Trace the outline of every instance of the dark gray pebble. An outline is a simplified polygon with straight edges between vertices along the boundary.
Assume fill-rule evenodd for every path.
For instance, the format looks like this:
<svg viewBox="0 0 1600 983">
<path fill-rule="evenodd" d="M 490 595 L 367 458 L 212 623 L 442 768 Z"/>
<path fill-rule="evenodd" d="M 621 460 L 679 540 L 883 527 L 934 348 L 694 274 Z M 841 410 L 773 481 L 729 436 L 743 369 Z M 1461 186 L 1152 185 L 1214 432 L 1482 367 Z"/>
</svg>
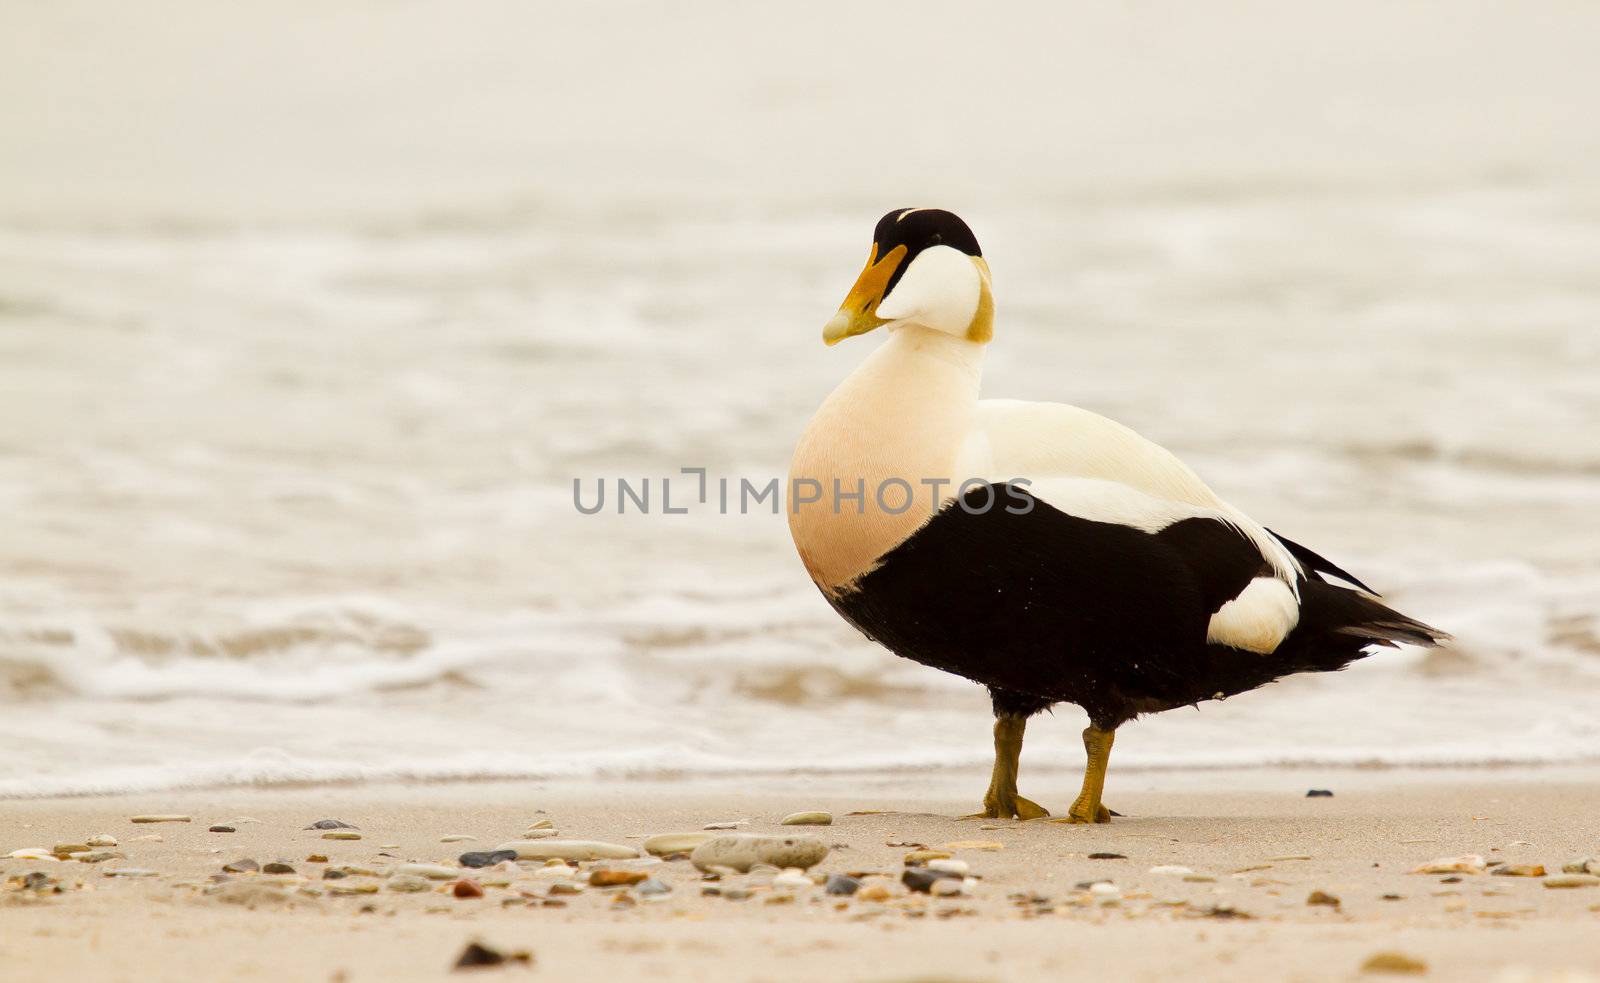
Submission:
<svg viewBox="0 0 1600 983">
<path fill-rule="evenodd" d="M 293 874 L 297 872 L 291 864 L 281 861 L 266 863 L 261 869 L 263 873 L 274 874 Z"/>
<path fill-rule="evenodd" d="M 1127 859 L 1126 855 L 1110 852 L 1095 852 L 1087 855 L 1087 858 L 1093 860 L 1104 860 Z"/>
<path fill-rule="evenodd" d="M 255 872 L 261 869 L 258 862 L 249 858 L 244 858 L 222 866 L 223 871 L 230 873 Z"/>
<path fill-rule="evenodd" d="M 222 825 L 217 825 L 209 827 L 208 832 L 217 833 L 232 833 L 236 832 L 236 828 L 234 827 Z"/>
<path fill-rule="evenodd" d="M 462 866 L 472 868 L 485 868 L 508 860 L 515 861 L 519 855 L 513 850 L 499 850 L 484 852 L 471 852 L 463 853 L 458 859 Z"/>
<path fill-rule="evenodd" d="M 1306 792 L 1306 797 L 1333 797 L 1334 793 L 1330 790 L 1326 789 L 1311 789 Z"/>
<path fill-rule="evenodd" d="M 847 896 L 854 895 L 862 885 L 858 879 L 846 875 L 834 873 L 828 876 L 824 886 L 826 894 Z"/>
<path fill-rule="evenodd" d="M 360 828 L 336 819 L 321 819 L 304 828 L 308 830 L 356 829 Z"/>
<path fill-rule="evenodd" d="M 962 875 L 953 872 L 936 870 L 930 870 L 926 868 L 906 868 L 902 874 L 902 882 L 910 890 L 915 892 L 928 893 L 935 882 L 944 879 L 951 879 L 962 880 Z"/>
<path fill-rule="evenodd" d="M 342 871 L 332 868 L 325 868 L 322 874 L 322 879 L 333 880 L 346 878 L 348 875 Z"/>
</svg>

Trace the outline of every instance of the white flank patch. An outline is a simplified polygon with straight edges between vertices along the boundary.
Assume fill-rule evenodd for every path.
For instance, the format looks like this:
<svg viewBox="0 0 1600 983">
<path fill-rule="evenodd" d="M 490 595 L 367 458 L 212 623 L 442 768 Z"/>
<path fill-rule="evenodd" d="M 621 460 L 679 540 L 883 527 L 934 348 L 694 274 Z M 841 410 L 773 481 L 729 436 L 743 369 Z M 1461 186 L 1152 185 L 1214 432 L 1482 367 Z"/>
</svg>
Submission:
<svg viewBox="0 0 1600 983">
<path fill-rule="evenodd" d="M 1257 577 L 1235 598 L 1224 605 L 1210 618 L 1206 641 L 1262 654 L 1271 654 L 1298 623 L 1298 605 L 1293 591 L 1284 581 L 1276 577 Z"/>
</svg>

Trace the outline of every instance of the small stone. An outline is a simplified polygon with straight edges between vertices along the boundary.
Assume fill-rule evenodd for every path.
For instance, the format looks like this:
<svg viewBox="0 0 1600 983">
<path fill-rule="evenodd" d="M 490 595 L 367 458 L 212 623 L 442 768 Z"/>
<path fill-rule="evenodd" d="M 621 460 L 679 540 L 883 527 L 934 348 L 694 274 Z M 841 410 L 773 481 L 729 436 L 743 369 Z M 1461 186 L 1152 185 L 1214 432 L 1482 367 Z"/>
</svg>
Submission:
<svg viewBox="0 0 1600 983">
<path fill-rule="evenodd" d="M 139 824 L 178 822 L 185 823 L 192 822 L 192 818 L 186 815 L 166 814 L 146 814 L 131 817 L 130 822 Z"/>
<path fill-rule="evenodd" d="M 396 874 L 387 879 L 385 884 L 386 890 L 403 893 L 415 893 L 431 890 L 430 880 L 419 876 L 407 874 Z"/>
<path fill-rule="evenodd" d="M 744 821 L 731 821 L 729 822 L 721 822 L 709 823 L 702 827 L 703 830 L 714 831 L 736 830 Z"/>
<path fill-rule="evenodd" d="M 460 842 L 475 841 L 475 837 L 463 834 L 446 834 L 440 837 L 439 843 L 453 843 Z"/>
<path fill-rule="evenodd" d="M 912 892 L 929 893 L 934 883 L 940 880 L 949 879 L 961 880 L 961 875 L 922 868 L 908 868 L 902 872 L 901 882 Z"/>
<path fill-rule="evenodd" d="M 1187 876 L 1195 873 L 1192 869 L 1184 866 L 1176 865 L 1158 865 L 1149 869 L 1149 873 L 1158 875 L 1173 876 Z"/>
<path fill-rule="evenodd" d="M 459 899 L 472 899 L 481 898 L 485 895 L 483 889 L 475 880 L 464 878 L 454 882 L 450 887 L 453 895 Z"/>
<path fill-rule="evenodd" d="M 649 878 L 639 883 L 635 889 L 637 893 L 644 897 L 663 896 L 671 894 L 672 888 L 663 882 L 653 878 Z"/>
<path fill-rule="evenodd" d="M 552 820 L 547 818 L 537 820 L 527 826 L 528 830 L 554 829 L 554 824 Z"/>
<path fill-rule="evenodd" d="M 126 855 L 120 851 L 106 850 L 95 850 L 74 853 L 70 855 L 69 859 L 82 863 L 97 863 L 112 859 L 126 859 Z"/>
<path fill-rule="evenodd" d="M 470 852 L 464 853 L 457 859 L 461 866 L 471 868 L 483 868 L 507 861 L 513 861 L 517 859 L 517 852 L 513 850 L 498 850 L 486 852 Z"/>
<path fill-rule="evenodd" d="M 702 832 L 671 833 L 655 835 L 644 840 L 642 846 L 647 853 L 656 856 L 665 856 L 690 852 L 701 844 L 716 837 L 717 833 L 700 831 Z"/>
<path fill-rule="evenodd" d="M 949 851 L 923 850 L 915 850 L 905 855 L 903 859 L 904 864 L 908 866 L 923 866 L 935 860 L 951 859 L 953 855 Z"/>
<path fill-rule="evenodd" d="M 809 889 L 815 886 L 808 876 L 796 869 L 789 869 L 777 875 L 772 881 L 772 887 L 781 890 L 802 890 Z"/>
<path fill-rule="evenodd" d="M 575 895 L 583 892 L 583 886 L 579 884 L 567 881 L 556 881 L 549 886 L 548 893 L 552 895 Z"/>
<path fill-rule="evenodd" d="M 1331 798 L 1334 794 L 1331 790 L 1325 789 L 1309 789 L 1306 793 L 1306 798 Z"/>
<path fill-rule="evenodd" d="M 892 896 L 891 890 L 884 884 L 880 882 L 866 885 L 860 888 L 855 895 L 860 900 L 876 902 L 888 901 Z"/>
<path fill-rule="evenodd" d="M 803 835 L 779 836 L 742 833 L 724 835 L 707 841 L 694 849 L 691 855 L 691 862 L 702 871 L 715 867 L 725 867 L 745 873 L 758 864 L 769 864 L 778 868 L 796 867 L 805 870 L 821 862 L 829 851 L 829 847 L 816 837 Z"/>
<path fill-rule="evenodd" d="M 327 889 L 330 894 L 340 896 L 362 895 L 375 894 L 379 889 L 377 884 L 369 883 L 341 884 L 329 885 Z M 337 871 L 327 871 L 325 875 L 333 873 Z"/>
<path fill-rule="evenodd" d="M 54 861 L 58 860 L 54 852 L 43 848 L 29 847 L 14 850 L 7 855 L 12 859 L 46 861 Z"/>
<path fill-rule="evenodd" d="M 118 868 L 101 871 L 105 877 L 116 877 L 139 878 L 159 876 L 159 872 L 154 870 L 137 868 Z"/>
<path fill-rule="evenodd" d="M 535 870 L 533 876 L 540 878 L 568 878 L 576 875 L 576 869 L 557 860 L 553 865 L 548 865 Z"/>
<path fill-rule="evenodd" d="M 260 864 L 253 859 L 247 858 L 243 858 L 227 864 L 222 867 L 223 871 L 229 873 L 246 873 L 257 872 L 261 870 Z"/>
<path fill-rule="evenodd" d="M 296 870 L 292 865 L 284 861 L 273 861 L 262 866 L 261 871 L 266 874 L 295 874 Z"/>
<path fill-rule="evenodd" d="M 408 875 L 421 877 L 430 880 L 452 880 L 459 877 L 459 869 L 443 865 L 424 863 L 407 863 L 399 865 L 393 872 L 398 875 Z"/>
<path fill-rule="evenodd" d="M 349 876 L 342 871 L 334 868 L 329 868 L 322 871 L 322 879 L 327 880 L 345 879 Z"/>
<path fill-rule="evenodd" d="M 1600 876 L 1588 874 L 1564 874 L 1549 877 L 1543 881 L 1545 887 L 1554 889 L 1561 888 L 1578 888 L 1600 886 Z"/>
<path fill-rule="evenodd" d="M 946 878 L 934 881 L 928 892 L 935 896 L 949 897 L 961 895 L 964 889 L 964 880 L 957 878 Z"/>
<path fill-rule="evenodd" d="M 1492 875 L 1499 876 L 1532 877 L 1546 877 L 1546 868 L 1542 865 L 1501 865 L 1492 870 Z"/>
<path fill-rule="evenodd" d="M 1215 883 L 1217 879 L 1215 875 L 1209 873 L 1199 872 L 1192 872 L 1183 876 L 1183 881 L 1190 883 Z"/>
<path fill-rule="evenodd" d="M 360 828 L 336 819 L 321 819 L 305 827 L 306 830 L 326 830 L 349 829 L 357 829 Z"/>
<path fill-rule="evenodd" d="M 532 953 L 527 950 L 517 950 L 506 954 L 477 941 L 471 941 L 459 955 L 453 970 L 472 969 L 502 965 L 508 962 L 517 962 L 525 965 L 533 963 Z"/>
<path fill-rule="evenodd" d="M 318 854 L 309 854 L 306 858 L 306 862 L 311 863 L 325 864 L 328 863 L 328 858 L 326 855 Z"/>
<path fill-rule="evenodd" d="M 1103 881 L 1093 884 L 1089 889 L 1090 899 L 1103 906 L 1109 906 L 1118 904 L 1122 897 L 1120 889 L 1114 884 L 1108 881 Z"/>
<path fill-rule="evenodd" d="M 353 841 L 363 839 L 360 833 L 345 829 L 328 831 L 322 834 L 322 838 L 326 840 Z"/>
<path fill-rule="evenodd" d="M 930 860 L 926 865 L 929 870 L 938 872 L 955 874 L 965 876 L 970 872 L 970 865 L 965 861 L 957 859 L 947 858 Z"/>
<path fill-rule="evenodd" d="M 1338 897 L 1320 890 L 1314 890 L 1308 896 L 1306 902 L 1307 906 L 1329 906 L 1337 908 L 1342 903 Z"/>
<path fill-rule="evenodd" d="M 235 827 L 223 825 L 215 825 L 208 828 L 208 832 L 215 833 L 233 833 L 237 832 Z"/>
<path fill-rule="evenodd" d="M 831 825 L 833 821 L 831 813 L 820 811 L 802 811 L 785 816 L 781 821 L 781 825 Z"/>
<path fill-rule="evenodd" d="M 648 876 L 644 871 L 602 868 L 593 870 L 590 874 L 588 882 L 591 886 L 600 887 L 625 886 L 632 885 L 646 880 Z"/>
<path fill-rule="evenodd" d="M 860 890 L 861 882 L 857 879 L 847 875 L 835 873 L 828 876 L 824 886 L 825 893 L 829 895 L 844 896 L 853 896 Z"/>
<path fill-rule="evenodd" d="M 733 888 L 722 891 L 722 896 L 726 899 L 732 901 L 739 901 L 746 900 L 753 896 L 753 892 L 747 889 L 739 888 Z"/>
<path fill-rule="evenodd" d="M 1425 974 L 1428 970 L 1427 964 L 1422 960 L 1397 951 L 1382 951 L 1374 954 L 1366 959 L 1360 968 L 1363 973 Z"/>
<path fill-rule="evenodd" d="M 1412 869 L 1409 873 L 1416 874 L 1449 874 L 1453 873 L 1476 874 L 1483 873 L 1486 868 L 1486 862 L 1483 857 L 1476 855 L 1465 855 L 1460 857 L 1442 858 L 1431 861 Z"/>
<path fill-rule="evenodd" d="M 513 851 L 517 859 L 531 860 L 558 859 L 573 861 L 588 861 L 606 859 L 632 859 L 638 857 L 639 851 L 633 847 L 597 841 L 573 840 L 515 840 L 496 846 L 495 853 Z"/>
<path fill-rule="evenodd" d="M 58 844 L 53 847 L 52 853 L 58 857 L 64 857 L 74 853 L 79 853 L 86 852 L 89 848 L 87 844 Z"/>
<path fill-rule="evenodd" d="M 1112 852 L 1095 852 L 1087 855 L 1087 859 L 1096 860 L 1113 860 L 1128 859 L 1125 855 Z"/>
</svg>

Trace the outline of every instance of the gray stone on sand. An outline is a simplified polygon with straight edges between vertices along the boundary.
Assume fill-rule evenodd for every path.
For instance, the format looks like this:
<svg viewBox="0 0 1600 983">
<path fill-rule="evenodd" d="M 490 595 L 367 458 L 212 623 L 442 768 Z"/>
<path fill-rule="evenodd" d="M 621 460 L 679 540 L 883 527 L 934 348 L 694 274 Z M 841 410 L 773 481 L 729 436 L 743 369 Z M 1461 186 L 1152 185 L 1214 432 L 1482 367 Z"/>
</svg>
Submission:
<svg viewBox="0 0 1600 983">
<path fill-rule="evenodd" d="M 780 868 L 809 869 L 825 858 L 830 848 L 817 837 L 805 835 L 785 836 L 737 833 L 723 835 L 707 841 L 694 849 L 690 859 L 697 868 L 705 871 L 719 866 L 747 873 L 754 865 L 765 864 Z"/>
<path fill-rule="evenodd" d="M 573 861 L 585 861 L 605 859 L 631 859 L 639 856 L 639 851 L 633 847 L 597 841 L 569 840 L 524 840 L 509 841 L 496 846 L 496 852 L 514 851 L 519 859 L 528 860 L 559 859 Z"/>
<path fill-rule="evenodd" d="M 781 820 L 781 825 L 832 825 L 833 818 L 830 813 L 821 811 L 804 811 L 790 814 Z"/>
<path fill-rule="evenodd" d="M 461 872 L 458 868 L 443 865 L 426 863 L 406 863 L 398 866 L 395 870 L 395 875 L 411 875 L 418 876 L 431 880 L 453 880 L 459 877 Z"/>
<path fill-rule="evenodd" d="M 398 873 L 387 879 L 385 887 L 390 891 L 404 893 L 413 893 L 431 890 L 431 882 L 426 878 L 411 874 L 402 874 Z"/>
</svg>

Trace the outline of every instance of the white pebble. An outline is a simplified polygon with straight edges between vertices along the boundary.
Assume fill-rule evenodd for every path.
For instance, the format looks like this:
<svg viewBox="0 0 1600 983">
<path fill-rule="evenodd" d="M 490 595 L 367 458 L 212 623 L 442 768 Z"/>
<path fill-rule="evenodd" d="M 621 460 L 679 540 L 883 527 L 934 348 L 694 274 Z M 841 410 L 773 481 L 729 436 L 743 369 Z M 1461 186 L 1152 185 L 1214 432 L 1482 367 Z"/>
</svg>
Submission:
<svg viewBox="0 0 1600 983">
<path fill-rule="evenodd" d="M 794 890 L 807 889 L 815 886 L 811 879 L 798 869 L 790 868 L 775 876 L 771 883 L 774 888 L 785 890 Z"/>
<path fill-rule="evenodd" d="M 440 837 L 440 843 L 450 843 L 474 841 L 476 838 L 472 836 L 463 834 L 447 834 Z"/>
<path fill-rule="evenodd" d="M 1121 891 L 1115 884 L 1102 881 L 1092 885 L 1089 890 L 1090 895 L 1098 904 L 1106 906 L 1118 904 L 1121 898 Z"/>
<path fill-rule="evenodd" d="M 966 875 L 970 869 L 969 865 L 966 861 L 950 858 L 944 859 L 934 859 L 927 862 L 926 866 L 928 870 Z"/>
<path fill-rule="evenodd" d="M 118 845 L 117 839 L 109 834 L 98 834 L 89 838 L 85 841 L 86 845 L 93 847 L 114 847 Z"/>
<path fill-rule="evenodd" d="M 1187 876 L 1195 872 L 1188 867 L 1176 865 L 1160 865 L 1150 868 L 1149 873 L 1160 875 Z"/>
<path fill-rule="evenodd" d="M 936 896 L 957 896 L 963 892 L 964 886 L 962 881 L 954 878 L 943 878 L 933 882 L 930 888 L 930 893 Z"/>
<path fill-rule="evenodd" d="M 533 876 L 541 878 L 549 878 L 556 879 L 573 877 L 577 872 L 573 867 L 564 864 L 541 867 L 534 871 Z"/>
</svg>

